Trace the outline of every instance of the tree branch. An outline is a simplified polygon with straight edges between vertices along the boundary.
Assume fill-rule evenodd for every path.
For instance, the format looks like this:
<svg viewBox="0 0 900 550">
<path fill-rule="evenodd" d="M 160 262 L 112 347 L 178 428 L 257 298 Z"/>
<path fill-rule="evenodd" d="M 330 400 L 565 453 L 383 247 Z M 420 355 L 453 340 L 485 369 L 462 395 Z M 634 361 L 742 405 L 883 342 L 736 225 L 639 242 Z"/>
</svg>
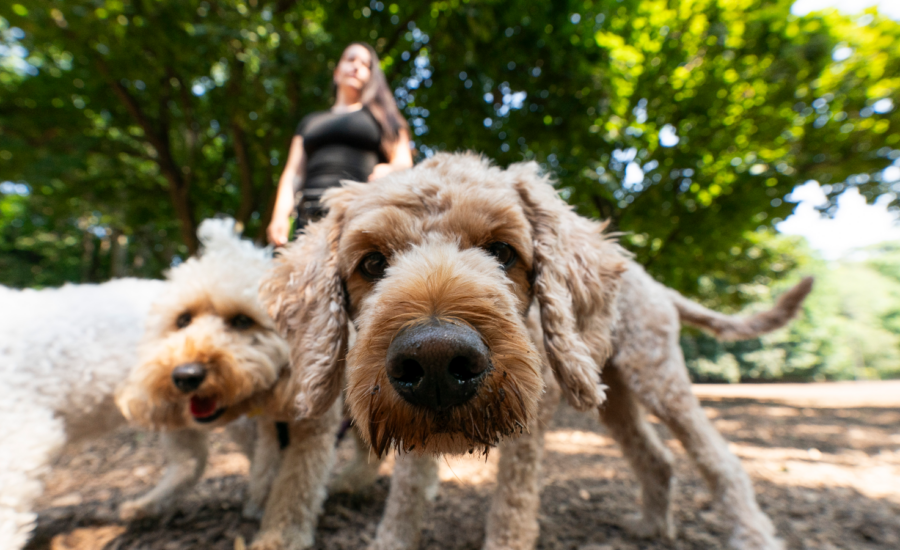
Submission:
<svg viewBox="0 0 900 550">
<path fill-rule="evenodd" d="M 179 97 L 185 117 L 185 140 L 187 156 L 186 161 L 186 165 L 190 167 L 192 171 L 195 167 L 196 152 L 199 142 L 199 137 L 198 126 L 194 117 L 193 110 L 191 104 L 191 97 L 183 79 L 175 73 L 173 69 L 168 67 L 166 71 L 170 79 L 174 78 L 179 86 Z"/>
<path fill-rule="evenodd" d="M 396 44 L 408 28 L 409 23 L 414 21 L 420 14 L 423 8 L 424 7 L 420 6 L 414 10 L 401 24 L 400 23 L 394 33 L 381 49 L 379 54 L 383 54 L 390 51 Z"/>
<path fill-rule="evenodd" d="M 246 135 L 242 126 L 239 113 L 235 110 L 232 114 L 230 120 L 230 125 L 236 160 L 238 165 L 240 178 L 240 194 L 241 198 L 236 218 L 238 222 L 245 224 L 254 210 L 255 202 L 255 195 L 253 191 L 253 175 L 250 155 L 246 141 Z M 228 94 L 233 97 L 239 97 L 241 92 L 242 80 L 244 72 L 244 63 L 235 58 L 235 68 L 228 84 Z"/>
<path fill-rule="evenodd" d="M 197 249 L 196 226 L 188 191 L 188 184 L 182 176 L 182 172 L 173 158 L 169 141 L 166 120 L 167 105 L 161 101 L 160 110 L 160 129 L 156 128 L 135 99 L 119 80 L 113 77 L 102 59 L 94 58 L 98 70 L 126 110 L 142 129 L 147 139 L 157 152 L 156 162 L 162 174 L 167 181 L 169 194 L 179 220 L 182 239 L 192 255 Z"/>
<path fill-rule="evenodd" d="M 616 215 L 616 210 L 614 206 L 611 202 L 597 194 L 591 194 L 591 200 L 598 211 L 599 218 L 611 221 L 611 230 L 617 229 L 618 223 L 618 219 Z"/>
</svg>

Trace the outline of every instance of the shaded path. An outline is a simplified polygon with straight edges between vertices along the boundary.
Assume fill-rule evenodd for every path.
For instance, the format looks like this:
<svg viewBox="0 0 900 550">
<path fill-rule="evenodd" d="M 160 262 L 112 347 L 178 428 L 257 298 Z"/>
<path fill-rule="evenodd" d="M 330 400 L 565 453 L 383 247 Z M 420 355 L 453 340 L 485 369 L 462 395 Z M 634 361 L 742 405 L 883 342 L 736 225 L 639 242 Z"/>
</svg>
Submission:
<svg viewBox="0 0 900 550">
<path fill-rule="evenodd" d="M 755 483 L 762 507 L 770 514 L 790 548 L 896 549 L 900 542 L 900 382 L 839 384 L 696 386 L 709 416 L 743 461 Z M 55 550 L 232 548 L 238 534 L 249 540 L 259 525 L 240 518 L 241 497 L 248 462 L 221 433 L 213 438 L 213 458 L 204 480 L 168 520 L 121 525 L 112 512 L 121 501 L 147 489 L 161 474 L 162 462 L 154 436 L 125 429 L 112 436 L 66 452 L 48 482 L 48 490 L 39 503 L 41 511 L 38 530 L 30 548 Z M 728 528 L 710 507 L 708 493 L 677 442 L 662 427 L 658 428 L 677 458 L 679 489 L 674 508 L 680 537 L 674 545 L 630 539 L 619 526 L 623 517 L 637 511 L 637 485 L 624 459 L 595 418 L 562 406 L 548 435 L 545 465 L 546 483 L 542 499 L 540 549 L 616 550 L 621 549 L 701 549 L 725 546 Z M 428 513 L 422 549 L 480 549 L 497 455 L 486 460 L 452 459 L 441 464 L 442 491 Z M 363 549 L 374 534 L 389 484 L 385 475 L 366 496 L 335 495 L 329 499 L 317 533 L 317 549 Z M 343 445 L 339 455 L 346 460 L 349 450 Z M 381 467 L 388 474 L 390 461 Z"/>
</svg>

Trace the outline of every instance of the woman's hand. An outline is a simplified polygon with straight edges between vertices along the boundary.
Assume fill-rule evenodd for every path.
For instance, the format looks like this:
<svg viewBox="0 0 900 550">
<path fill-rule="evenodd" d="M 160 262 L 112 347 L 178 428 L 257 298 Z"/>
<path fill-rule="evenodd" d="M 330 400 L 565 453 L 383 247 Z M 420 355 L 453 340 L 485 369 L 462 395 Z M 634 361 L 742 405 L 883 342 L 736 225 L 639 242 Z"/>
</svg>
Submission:
<svg viewBox="0 0 900 550">
<path fill-rule="evenodd" d="M 270 243 L 277 247 L 284 246 L 288 241 L 290 226 L 290 220 L 288 216 L 273 216 L 273 217 L 267 229 L 267 236 Z"/>
<path fill-rule="evenodd" d="M 376 180 L 392 172 L 397 171 L 404 170 L 413 166 L 408 133 L 404 130 L 401 130 L 397 141 L 394 145 L 393 149 L 387 152 L 389 162 L 377 164 L 374 168 L 368 179 L 369 182 Z"/>
<path fill-rule="evenodd" d="M 388 174 L 401 168 L 392 164 L 388 163 L 381 163 L 374 166 L 372 173 L 369 175 L 368 180 L 370 182 L 374 181 Z"/>
</svg>

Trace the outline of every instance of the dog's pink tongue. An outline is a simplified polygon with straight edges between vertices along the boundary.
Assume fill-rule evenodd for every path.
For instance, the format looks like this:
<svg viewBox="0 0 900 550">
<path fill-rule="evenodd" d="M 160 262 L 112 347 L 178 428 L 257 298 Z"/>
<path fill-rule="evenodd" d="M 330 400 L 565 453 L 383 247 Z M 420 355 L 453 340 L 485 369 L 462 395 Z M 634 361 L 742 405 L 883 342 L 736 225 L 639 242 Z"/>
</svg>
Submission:
<svg viewBox="0 0 900 550">
<path fill-rule="evenodd" d="M 213 397 L 201 397 L 193 396 L 190 401 L 190 409 L 191 413 L 194 417 L 201 418 L 208 417 L 216 412 L 216 399 Z"/>
</svg>

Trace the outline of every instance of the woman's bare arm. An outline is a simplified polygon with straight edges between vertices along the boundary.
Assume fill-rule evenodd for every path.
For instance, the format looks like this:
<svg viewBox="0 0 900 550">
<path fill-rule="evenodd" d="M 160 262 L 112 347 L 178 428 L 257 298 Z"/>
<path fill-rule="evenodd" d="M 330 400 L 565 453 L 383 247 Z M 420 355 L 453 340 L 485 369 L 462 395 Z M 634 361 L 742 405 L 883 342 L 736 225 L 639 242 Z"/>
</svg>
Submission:
<svg viewBox="0 0 900 550">
<path fill-rule="evenodd" d="M 303 138 L 296 134 L 291 141 L 288 158 L 278 184 L 276 200 L 271 221 L 267 229 L 267 234 L 269 242 L 276 246 L 282 246 L 288 242 L 290 224 L 290 217 L 293 211 L 295 202 L 295 178 L 302 177 L 306 160 L 303 148 Z"/>
<path fill-rule="evenodd" d="M 413 163 L 410 147 L 409 135 L 405 130 L 401 130 L 397 140 L 391 150 L 387 152 L 388 163 L 380 163 L 375 166 L 372 173 L 369 177 L 369 181 L 373 181 L 391 172 L 406 169 L 412 167 Z"/>
</svg>

